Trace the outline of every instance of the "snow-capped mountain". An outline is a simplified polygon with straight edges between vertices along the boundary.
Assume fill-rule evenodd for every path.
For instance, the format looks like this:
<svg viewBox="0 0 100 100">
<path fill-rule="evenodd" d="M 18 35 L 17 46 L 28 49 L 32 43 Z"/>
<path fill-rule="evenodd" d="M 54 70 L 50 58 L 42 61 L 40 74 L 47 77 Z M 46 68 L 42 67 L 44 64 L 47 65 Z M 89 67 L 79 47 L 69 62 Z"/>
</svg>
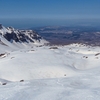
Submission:
<svg viewBox="0 0 100 100">
<path fill-rule="evenodd" d="M 42 37 L 37 34 L 38 33 L 32 30 L 21 30 L 15 29 L 12 27 L 6 27 L 8 28 L 4 27 L 1 23 L 0 25 L 0 44 L 8 46 L 10 45 L 10 46 L 14 44 L 14 43 L 18 45 L 19 43 L 19 45 L 24 44 L 24 45 L 27 44 L 27 45 L 32 44 L 37 44 L 35 43 L 42 44 L 47 43 L 47 41 L 42 38 Z"/>
<path fill-rule="evenodd" d="M 96 46 L 95 47 L 83 44 L 76 44 L 74 43 L 69 45 L 59 46 L 53 46 L 47 45 L 37 46 L 37 44 L 46 43 L 37 33 L 31 30 L 17 30 L 11 27 L 5 28 L 4 26 L 0 25 L 0 100 L 52 100 L 100 100 L 100 47 Z"/>
</svg>

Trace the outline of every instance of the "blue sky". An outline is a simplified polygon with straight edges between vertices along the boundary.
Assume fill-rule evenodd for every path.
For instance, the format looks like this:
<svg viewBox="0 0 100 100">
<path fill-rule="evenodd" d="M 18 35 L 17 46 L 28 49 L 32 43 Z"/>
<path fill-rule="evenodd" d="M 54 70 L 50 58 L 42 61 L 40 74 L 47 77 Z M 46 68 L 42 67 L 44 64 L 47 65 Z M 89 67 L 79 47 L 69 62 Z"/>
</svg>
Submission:
<svg viewBox="0 0 100 100">
<path fill-rule="evenodd" d="M 61 25 L 65 25 L 67 22 L 68 20 L 68 23 L 77 22 L 82 20 L 86 20 L 86 21 L 90 20 L 90 22 L 93 21 L 98 20 L 100 17 L 100 0 L 0 0 L 0 23 L 3 23 L 7 25 L 12 25 L 16 26 L 18 25 L 28 27 L 32 26 L 53 25 L 57 25 L 57 24 Z"/>
</svg>

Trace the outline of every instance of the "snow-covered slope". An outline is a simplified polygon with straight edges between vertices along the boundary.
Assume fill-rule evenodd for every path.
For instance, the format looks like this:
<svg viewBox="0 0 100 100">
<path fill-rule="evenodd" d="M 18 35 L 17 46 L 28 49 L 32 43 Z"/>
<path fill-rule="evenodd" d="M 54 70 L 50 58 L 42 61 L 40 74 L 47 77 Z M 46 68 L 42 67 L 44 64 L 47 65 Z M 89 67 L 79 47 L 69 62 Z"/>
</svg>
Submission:
<svg viewBox="0 0 100 100">
<path fill-rule="evenodd" d="M 95 50 L 92 46 L 91 48 L 85 46 L 79 45 L 82 47 L 78 47 L 80 46 L 78 45 L 73 44 L 75 45 L 63 46 L 56 47 L 56 49 L 54 49 L 54 47 L 45 46 L 39 47 L 36 46 L 28 48 L 29 49 L 22 49 L 15 51 L 8 52 L 4 53 L 3 58 L 1 55 L 0 64 L 0 73 L 5 72 L 5 74 L 0 74 L 0 78 L 5 79 L 11 81 L 18 81 L 22 79 L 26 80 L 35 79 L 52 78 L 67 77 L 75 75 L 82 70 L 88 70 L 92 68 L 99 67 L 100 58 L 99 60 L 100 53 L 99 48 L 98 46 Z M 6 65 L 10 65 L 11 66 L 6 66 Z"/>
<path fill-rule="evenodd" d="M 15 29 L 11 27 L 5 28 L 4 26 L 0 25 L 0 100 L 100 100 L 100 51 L 100 47 L 94 47 L 88 46 L 81 44 L 73 44 L 65 46 L 44 46 L 40 44 L 48 43 L 46 41 L 41 38 L 38 34 L 31 30 L 15 30 Z"/>
<path fill-rule="evenodd" d="M 72 45 L 62 46 L 35 46 L 35 45 L 29 48 L 20 49 L 15 51 L 6 51 L 5 53 L 1 53 L 0 58 L 0 100 L 52 100 L 100 100 L 100 88 L 99 83 L 100 85 L 100 47 L 93 47 L 80 44 L 70 44 Z"/>
</svg>

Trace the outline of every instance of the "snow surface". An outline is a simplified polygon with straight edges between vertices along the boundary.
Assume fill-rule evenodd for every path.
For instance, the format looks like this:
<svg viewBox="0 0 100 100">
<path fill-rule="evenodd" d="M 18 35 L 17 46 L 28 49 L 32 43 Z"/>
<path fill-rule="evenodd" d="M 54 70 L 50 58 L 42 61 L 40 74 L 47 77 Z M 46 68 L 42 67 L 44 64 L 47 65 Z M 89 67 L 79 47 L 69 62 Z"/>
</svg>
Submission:
<svg viewBox="0 0 100 100">
<path fill-rule="evenodd" d="M 12 44 L 12 47 L 9 43 L 9 46 L 1 45 L 0 43 L 0 54 L 4 54 L 0 56 L 0 100 L 100 100 L 100 51 L 100 47 L 93 47 L 80 44 L 73 44 L 65 46 L 56 46 L 50 47 L 52 46 L 46 46 L 32 45 L 28 46 L 24 44 L 19 45 L 21 44 L 16 44 L 16 46 Z M 52 48 L 54 47 L 58 47 L 56 49 Z M 22 50 L 21 45 L 24 47 Z M 21 82 L 19 81 L 24 80 Z M 6 85 L 3 84 L 6 83 Z"/>
</svg>

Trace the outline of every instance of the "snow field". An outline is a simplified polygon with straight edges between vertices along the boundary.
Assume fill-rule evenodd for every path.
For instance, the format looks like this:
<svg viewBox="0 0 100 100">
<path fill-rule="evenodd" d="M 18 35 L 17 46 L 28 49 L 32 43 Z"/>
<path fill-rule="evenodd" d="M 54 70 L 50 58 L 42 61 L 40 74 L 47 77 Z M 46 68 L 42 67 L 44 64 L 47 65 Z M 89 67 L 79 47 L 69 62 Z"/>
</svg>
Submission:
<svg viewBox="0 0 100 100">
<path fill-rule="evenodd" d="M 24 49 L 19 49 L 14 50 L 10 49 L 6 52 L 5 57 L 0 56 L 0 100 L 100 100 L 100 63 L 100 47 L 91 47 L 85 46 L 78 44 L 71 44 L 73 45 L 63 46 L 59 46 L 55 49 L 49 49 L 52 47 L 48 46 L 40 46 L 42 47 L 37 46 L 27 47 Z M 3 54 L 4 53 L 2 49 L 6 50 L 3 47 L 1 50 Z M 2 83 L 7 83 L 6 85 L 2 85 Z M 21 83 L 20 80 L 25 80 Z"/>
</svg>

